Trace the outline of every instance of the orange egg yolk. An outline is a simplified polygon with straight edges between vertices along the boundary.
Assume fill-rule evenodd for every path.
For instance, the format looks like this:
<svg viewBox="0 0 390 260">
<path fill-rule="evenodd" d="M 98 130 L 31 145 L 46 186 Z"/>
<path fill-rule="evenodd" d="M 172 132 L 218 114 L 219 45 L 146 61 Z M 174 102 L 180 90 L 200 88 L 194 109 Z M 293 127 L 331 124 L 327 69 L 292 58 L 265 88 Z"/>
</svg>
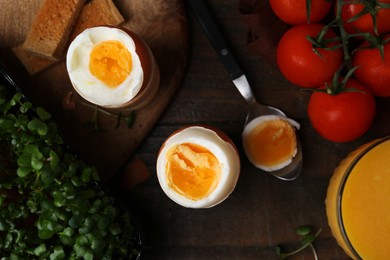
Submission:
<svg viewBox="0 0 390 260">
<path fill-rule="evenodd" d="M 294 156 L 296 149 L 296 136 L 293 127 L 287 122 L 284 120 L 278 119 L 263 122 L 255 127 L 244 140 L 246 146 L 249 153 L 256 164 L 268 167 L 276 166 L 290 159 Z"/>
<path fill-rule="evenodd" d="M 89 68 L 91 73 L 97 78 L 105 83 L 105 85 L 111 88 L 115 88 L 120 84 L 127 78 L 130 73 L 132 69 L 132 57 L 130 53 L 124 45 L 118 41 L 112 40 L 102 42 L 93 48 L 90 54 L 90 59 Z"/>
<path fill-rule="evenodd" d="M 183 143 L 170 148 L 167 154 L 167 163 L 166 167 L 167 171 L 167 177 L 168 183 L 173 190 L 186 197 L 193 200 L 198 200 L 206 197 L 214 191 L 219 181 L 221 173 L 221 166 L 214 154 L 202 146 L 190 143 Z"/>
</svg>

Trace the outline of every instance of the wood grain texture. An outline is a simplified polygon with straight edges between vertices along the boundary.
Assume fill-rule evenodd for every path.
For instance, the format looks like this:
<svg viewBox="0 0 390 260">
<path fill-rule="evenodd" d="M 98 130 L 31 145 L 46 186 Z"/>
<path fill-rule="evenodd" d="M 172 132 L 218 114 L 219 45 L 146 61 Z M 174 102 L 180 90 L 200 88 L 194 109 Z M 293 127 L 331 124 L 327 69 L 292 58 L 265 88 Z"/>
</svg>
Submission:
<svg viewBox="0 0 390 260">
<path fill-rule="evenodd" d="M 136 33 L 147 42 L 152 51 L 160 69 L 160 87 L 156 97 L 146 106 L 136 111 L 136 120 L 134 126 L 129 129 L 123 122 L 119 129 L 115 129 L 117 118 L 99 112 L 99 126 L 105 129 L 102 133 L 83 126 L 93 117 L 94 109 L 78 104 L 76 110 L 63 110 L 62 105 L 63 100 L 72 88 L 66 72 L 65 62 L 63 61 L 54 65 L 47 70 L 34 76 L 30 77 L 21 66 L 16 58 L 11 55 L 9 49 L 23 42 L 36 12 L 39 7 L 38 1 L 19 2 L 1 0 L 0 5 L 2 12 L 0 23 L 5 26 L 0 26 L 1 46 L 1 59 L 19 82 L 26 94 L 37 104 L 41 105 L 53 114 L 67 141 L 80 158 L 97 166 L 104 180 L 108 180 L 125 164 L 154 125 L 169 104 L 180 84 L 186 68 L 188 53 L 188 37 L 186 17 L 183 2 L 179 0 L 169 0 L 115 1 L 117 7 L 126 20 L 122 26 Z"/>
<path fill-rule="evenodd" d="M 256 169 L 245 157 L 241 144 L 241 134 L 247 110 L 245 102 L 233 85 L 213 48 L 191 12 L 185 18 L 182 1 L 146 0 L 117 0 L 116 4 L 124 13 L 128 28 L 134 28 L 145 37 L 152 47 L 160 65 L 164 64 L 161 69 L 163 75 L 172 75 L 175 70 L 185 70 L 185 75 L 181 85 L 171 99 L 171 103 L 143 140 L 133 156 L 145 162 L 151 174 L 147 180 L 130 192 L 118 192 L 118 196 L 134 209 L 144 231 L 144 259 L 238 259 L 243 260 L 276 259 L 275 246 L 281 243 L 286 249 L 293 250 L 298 246 L 299 240 L 293 229 L 305 223 L 324 230 L 314 243 L 319 259 L 345 260 L 349 259 L 333 238 L 327 224 L 324 201 L 330 176 L 337 165 L 347 154 L 362 144 L 375 138 L 390 134 L 390 103 L 388 98 L 378 100 L 377 115 L 373 126 L 364 136 L 353 142 L 342 144 L 327 141 L 318 136 L 310 124 L 306 111 L 309 94 L 290 84 L 284 79 L 272 61 L 278 36 L 286 27 L 285 23 L 278 27 L 279 23 L 272 14 L 267 1 L 253 0 L 253 4 L 260 3 L 260 17 L 255 18 L 261 27 L 254 29 L 262 37 L 259 43 L 266 47 L 256 52 L 248 44 L 249 30 L 243 10 L 239 10 L 239 1 L 229 0 L 207 0 L 251 84 L 256 97 L 265 104 L 279 107 L 302 125 L 298 133 L 302 143 L 304 161 L 302 175 L 294 182 L 284 182 Z M 158 150 L 167 137 L 178 128 L 195 123 L 204 123 L 218 128 L 230 136 L 239 149 L 242 165 L 240 177 L 235 190 L 226 201 L 211 209 L 194 210 L 181 207 L 169 199 L 160 188 L 155 171 L 155 167 Z M 161 28 L 165 35 L 164 48 L 158 48 L 158 32 L 149 25 L 156 13 L 170 9 L 170 15 L 157 18 L 160 23 L 172 25 Z M 187 52 L 177 48 L 187 47 L 184 39 L 176 35 L 189 34 L 188 66 L 163 61 L 181 59 Z M 313 259 L 312 251 L 308 248 L 290 259 Z M 133 11 L 153 2 L 158 4 L 140 16 Z M 180 81 L 183 75 L 175 74 L 174 78 L 163 76 L 163 82 Z M 23 28 L 11 36 L 20 42 Z M 20 4 L 17 8 L 23 8 L 24 0 L 7 1 Z M 62 74 L 61 69 L 53 68 L 52 73 Z M 2 46 L 4 29 L 0 25 Z M 55 84 L 61 88 L 64 83 L 59 80 Z M 86 132 L 81 138 L 88 138 L 90 133 Z M 0 0 L 2 9 L 6 0 Z M 57 105 L 53 102 L 50 106 L 55 109 Z M 186 27 L 180 23 L 188 23 L 188 32 Z M 147 120 L 149 115 L 145 114 L 141 116 Z M 43 83 L 48 79 L 41 75 Z M 49 89 L 45 97 L 52 95 Z M 170 101 L 157 100 L 162 103 Z M 16 24 L 22 23 L 17 19 Z"/>
<path fill-rule="evenodd" d="M 314 243 L 319 259 L 345 260 L 349 259 L 333 238 L 328 227 L 324 202 L 329 179 L 338 163 L 350 152 L 362 144 L 375 138 L 390 134 L 390 126 L 387 118 L 390 112 L 390 99 L 378 99 L 378 111 L 374 125 L 365 135 L 353 142 L 342 144 L 330 142 L 318 136 L 312 127 L 307 116 L 307 102 L 310 94 L 287 82 L 282 76 L 272 61 L 278 38 L 287 26 L 279 23 L 272 14 L 267 1 L 252 0 L 261 7 L 258 15 L 265 16 L 257 18 L 261 27 L 256 29 L 261 38 L 259 43 L 265 47 L 256 53 L 248 43 L 249 28 L 237 1 L 205 0 L 210 6 L 250 82 L 257 98 L 266 104 L 278 107 L 301 124 L 301 128 L 298 133 L 302 143 L 304 160 L 302 175 L 294 182 L 284 182 L 256 169 L 245 157 L 241 143 L 241 134 L 247 110 L 245 102 L 233 85 L 219 58 L 190 10 L 188 17 L 191 44 L 188 70 L 181 87 L 164 115 L 136 153 L 136 157 L 146 162 L 152 174 L 150 178 L 131 193 L 120 194 L 122 198 L 126 198 L 137 211 L 146 232 L 145 259 L 231 259 L 250 260 L 255 259 L 276 260 L 275 246 L 281 244 L 285 250 L 294 250 L 299 245 L 299 237 L 293 232 L 296 227 L 306 224 L 322 229 L 320 236 Z M 165 195 L 159 186 L 155 171 L 155 162 L 158 149 L 166 138 L 179 127 L 195 123 L 205 123 L 220 129 L 230 136 L 240 151 L 242 167 L 240 177 L 236 188 L 226 201 L 211 209 L 198 210 L 186 209 L 176 204 Z M 296 256 L 288 259 L 314 259 L 311 250 L 307 248 Z"/>
</svg>

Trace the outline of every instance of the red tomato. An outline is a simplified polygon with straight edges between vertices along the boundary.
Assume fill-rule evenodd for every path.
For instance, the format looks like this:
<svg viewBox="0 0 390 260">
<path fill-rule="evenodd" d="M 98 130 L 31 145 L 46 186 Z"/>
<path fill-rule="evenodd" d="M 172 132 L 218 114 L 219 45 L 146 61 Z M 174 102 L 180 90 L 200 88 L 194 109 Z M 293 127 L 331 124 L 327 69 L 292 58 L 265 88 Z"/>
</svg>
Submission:
<svg viewBox="0 0 390 260">
<path fill-rule="evenodd" d="M 384 47 L 384 59 L 380 54 L 379 50 L 377 48 L 367 49 L 359 49 L 354 53 L 352 58 L 353 62 L 353 66 L 357 66 L 359 67 L 355 72 L 355 77 L 362 83 L 376 96 L 389 97 L 390 95 L 390 43 L 387 43 Z M 367 46 L 365 43 L 362 47 Z"/>
<path fill-rule="evenodd" d="M 306 0 L 270 0 L 270 4 L 273 11 L 280 19 L 289 24 L 294 25 L 303 24 L 308 23 L 307 11 L 306 6 Z M 331 8 L 332 3 L 325 0 L 311 0 L 310 22 L 313 23 L 321 21 L 329 12 Z"/>
<path fill-rule="evenodd" d="M 362 85 L 357 81 L 353 79 L 349 79 L 345 87 L 346 88 L 353 88 L 361 91 L 345 91 L 338 94 L 332 95 L 322 92 L 314 92 L 309 99 L 308 110 L 308 115 L 313 127 L 322 137 L 335 142 L 349 142 L 363 135 L 370 127 L 373 121 L 375 114 L 375 101 L 371 93 Z"/>
<path fill-rule="evenodd" d="M 286 79 L 292 83 L 302 87 L 319 87 L 325 82 L 332 78 L 333 74 L 339 69 L 343 61 L 343 53 L 340 48 L 331 51 L 319 48 L 315 49 L 322 55 L 317 55 L 313 50 L 312 43 L 305 37 L 308 36 L 316 37 L 317 35 L 324 26 L 320 24 L 306 24 L 302 25 L 294 26 L 285 33 L 280 40 L 277 49 L 277 62 L 280 70 Z M 330 38 L 335 37 L 335 33 L 330 30 L 326 33 L 326 38 Z"/>
<path fill-rule="evenodd" d="M 374 34 L 373 20 L 371 14 L 365 14 L 354 21 L 349 23 L 345 23 L 345 27 L 346 31 L 350 33 L 363 32 L 369 32 Z M 377 13 L 376 17 L 377 21 L 377 25 L 378 33 L 381 34 L 390 31 L 390 8 L 381 8 Z M 362 11 L 365 6 L 364 4 L 343 4 L 342 9 L 342 18 L 344 22 L 348 21 L 348 20 L 357 15 Z M 390 0 L 378 0 L 378 2 L 390 4 Z"/>
</svg>

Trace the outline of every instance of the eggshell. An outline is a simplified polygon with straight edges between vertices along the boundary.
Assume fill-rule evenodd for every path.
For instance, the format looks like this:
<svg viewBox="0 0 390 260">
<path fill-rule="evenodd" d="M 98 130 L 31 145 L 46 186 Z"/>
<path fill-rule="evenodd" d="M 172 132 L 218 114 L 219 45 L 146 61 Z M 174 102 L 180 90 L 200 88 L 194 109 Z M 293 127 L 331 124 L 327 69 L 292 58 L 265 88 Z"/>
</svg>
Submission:
<svg viewBox="0 0 390 260">
<path fill-rule="evenodd" d="M 194 125 L 182 128 L 176 131 L 168 137 L 161 147 L 158 156 L 156 167 L 158 179 L 161 187 L 168 197 L 180 205 L 189 208 L 207 208 L 215 206 L 225 200 L 234 190 L 238 180 L 240 171 L 240 159 L 236 147 L 229 137 L 220 130 L 204 125 Z M 167 181 L 166 165 L 167 159 L 166 154 L 171 147 L 183 143 L 190 143 L 200 145 L 209 150 L 218 160 L 222 167 L 221 178 L 214 191 L 206 197 L 198 200 L 191 199 L 179 194 L 170 187 Z"/>
<path fill-rule="evenodd" d="M 254 166 L 262 170 L 269 172 L 279 170 L 285 167 L 291 163 L 297 152 L 297 142 L 294 127 L 299 130 L 300 126 L 296 121 L 285 117 L 273 115 L 264 115 L 253 119 L 246 125 L 242 134 L 243 147 L 248 159 Z M 295 149 L 291 153 L 287 159 L 276 164 L 270 165 L 266 165 L 262 162 L 255 159 L 257 157 L 249 147 L 249 146 L 253 146 L 253 142 L 256 140 L 251 140 L 251 133 L 259 126 L 263 124 L 267 124 L 269 122 L 279 122 L 283 122 L 283 126 L 288 126 L 287 130 L 289 131 L 287 136 L 293 136 L 295 143 Z M 272 154 L 276 155 L 277 154 L 280 156 L 278 153 L 274 154 L 273 148 L 277 150 L 278 145 L 274 144 L 272 146 L 268 147 L 260 147 L 260 145 L 257 145 L 258 149 L 264 154 L 272 155 Z M 276 161 L 282 158 L 272 158 Z M 277 143 L 283 140 L 276 139 Z M 286 156 L 284 153 L 282 156 Z M 268 148 L 271 150 L 266 150 Z M 274 136 L 271 137 L 274 138 Z"/>
<path fill-rule="evenodd" d="M 128 108 L 134 110 L 142 107 L 151 102 L 151 101 L 156 95 L 160 81 L 160 74 L 159 69 L 152 53 L 146 42 L 135 33 L 126 29 L 113 26 L 98 26 L 87 29 L 81 33 L 83 34 L 96 33 L 97 37 L 106 37 L 105 41 L 112 39 L 105 36 L 99 36 L 100 30 L 114 30 L 121 34 L 129 36 L 135 47 L 135 52 L 138 57 L 134 57 L 136 62 L 139 58 L 143 80 L 138 92 L 135 96 L 131 97 L 127 100 L 120 102 L 114 100 L 95 103 L 93 98 L 88 98 L 88 96 L 84 96 L 85 99 L 100 106 L 114 110 L 122 111 Z M 78 48 L 82 48 L 83 41 L 80 41 L 80 34 L 70 45 L 67 56 L 67 67 L 72 83 L 75 87 L 75 90 L 78 91 L 79 85 L 76 89 L 76 84 L 80 85 L 85 84 L 71 74 L 73 70 L 72 63 L 74 52 Z M 135 65 L 134 69 L 138 70 L 138 67 Z M 117 40 L 116 35 L 112 40 Z M 86 73 L 90 73 L 88 69 L 86 69 Z M 84 54 L 89 56 L 89 53 Z M 100 82 L 97 79 L 97 84 Z M 129 49 L 127 45 L 125 46 Z"/>
</svg>

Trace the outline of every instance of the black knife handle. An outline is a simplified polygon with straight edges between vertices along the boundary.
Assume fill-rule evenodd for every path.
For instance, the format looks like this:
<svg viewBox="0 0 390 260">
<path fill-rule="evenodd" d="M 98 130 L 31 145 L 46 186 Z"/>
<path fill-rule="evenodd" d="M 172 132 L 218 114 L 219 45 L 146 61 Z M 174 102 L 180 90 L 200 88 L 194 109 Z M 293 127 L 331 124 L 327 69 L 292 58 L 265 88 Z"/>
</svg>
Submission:
<svg viewBox="0 0 390 260">
<path fill-rule="evenodd" d="M 209 8 L 204 0 L 187 0 L 199 22 L 213 46 L 217 52 L 221 60 L 229 74 L 232 79 L 233 80 L 237 78 L 243 74 L 240 68 L 236 59 L 230 49 L 225 38 L 217 24 Z"/>
</svg>

